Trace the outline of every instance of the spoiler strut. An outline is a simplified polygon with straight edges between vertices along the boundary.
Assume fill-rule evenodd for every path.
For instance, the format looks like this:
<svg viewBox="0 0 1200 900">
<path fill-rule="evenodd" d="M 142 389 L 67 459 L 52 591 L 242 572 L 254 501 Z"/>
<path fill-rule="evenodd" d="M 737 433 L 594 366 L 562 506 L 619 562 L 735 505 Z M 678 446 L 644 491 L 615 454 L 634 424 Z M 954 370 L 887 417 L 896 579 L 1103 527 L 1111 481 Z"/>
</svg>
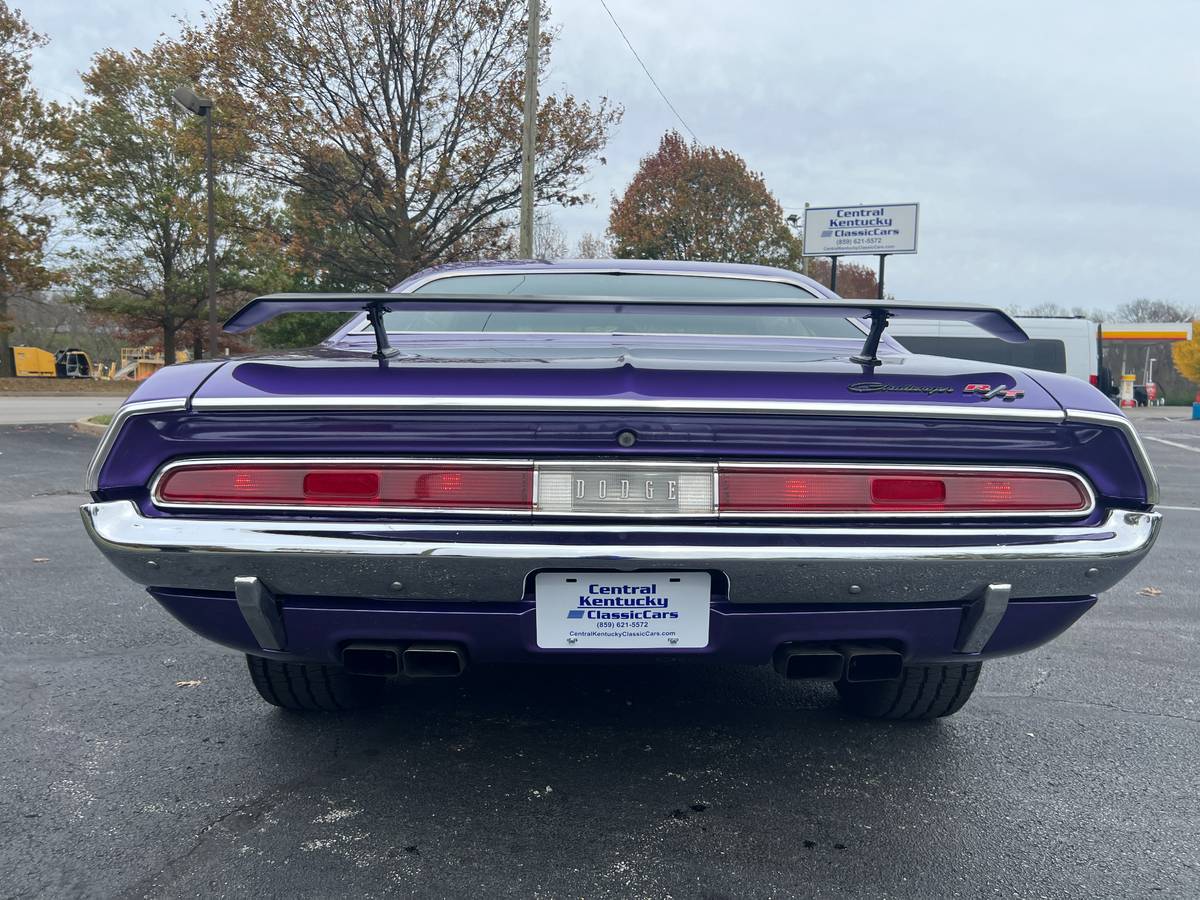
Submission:
<svg viewBox="0 0 1200 900">
<path fill-rule="evenodd" d="M 388 335 L 384 326 L 383 315 L 392 310 L 383 303 L 375 302 L 367 304 L 365 308 L 376 342 L 376 351 L 372 356 L 377 359 L 384 360 L 397 354 L 398 350 L 390 346 Z"/>
<path fill-rule="evenodd" d="M 967 322 L 1008 343 L 1023 343 L 1029 338 L 1008 314 L 994 307 L 912 303 L 900 301 L 873 301 L 803 297 L 712 299 L 487 294 L 387 293 L 284 293 L 262 296 L 250 301 L 224 323 L 224 331 L 236 334 L 288 312 L 366 312 L 377 345 L 372 357 L 384 361 L 399 353 L 389 342 L 383 316 L 394 308 L 428 311 L 469 311 L 560 312 L 592 308 L 620 313 L 635 311 L 739 315 L 749 311 L 772 315 L 796 315 L 869 320 L 869 329 L 862 348 L 851 360 L 869 368 L 882 364 L 877 350 L 890 319 L 950 320 Z"/>
</svg>

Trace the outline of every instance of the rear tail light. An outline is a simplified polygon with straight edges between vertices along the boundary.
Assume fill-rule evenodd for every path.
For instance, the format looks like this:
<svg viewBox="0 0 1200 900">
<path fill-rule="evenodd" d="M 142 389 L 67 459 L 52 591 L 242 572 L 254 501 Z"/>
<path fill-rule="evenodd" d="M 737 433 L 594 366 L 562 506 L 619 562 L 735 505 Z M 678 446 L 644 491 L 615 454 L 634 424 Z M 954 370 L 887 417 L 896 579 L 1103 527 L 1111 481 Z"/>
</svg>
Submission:
<svg viewBox="0 0 1200 900">
<path fill-rule="evenodd" d="M 771 468 L 723 466 L 720 471 L 719 498 L 721 514 L 871 514 L 884 515 L 900 513 L 994 514 L 999 513 L 1082 513 L 1092 506 L 1092 496 L 1080 478 L 1063 473 L 992 471 L 937 471 L 897 468 Z"/>
<path fill-rule="evenodd" d="M 1089 375 L 1089 382 L 1092 386 L 1097 387 L 1099 386 L 1099 375 L 1094 373 Z"/>
<path fill-rule="evenodd" d="M 1053 470 L 877 465 L 782 465 L 662 463 L 651 465 L 595 462 L 391 461 L 336 462 L 328 461 L 206 460 L 169 465 L 152 486 L 153 502 L 166 507 L 234 507 L 256 509 L 328 509 L 465 513 L 516 513 L 569 516 L 737 518 L 842 515 L 886 517 L 900 515 L 1069 515 L 1089 512 L 1095 501 L 1087 482 L 1073 473 Z"/>
<path fill-rule="evenodd" d="M 467 511 L 482 510 L 509 511 L 531 511 L 533 496 L 533 469 L 528 465 L 511 466 L 492 464 L 379 464 L 361 465 L 264 463 L 212 464 L 189 465 L 166 471 L 155 488 L 155 501 L 165 505 L 224 505 L 246 507 L 332 507 Z"/>
</svg>

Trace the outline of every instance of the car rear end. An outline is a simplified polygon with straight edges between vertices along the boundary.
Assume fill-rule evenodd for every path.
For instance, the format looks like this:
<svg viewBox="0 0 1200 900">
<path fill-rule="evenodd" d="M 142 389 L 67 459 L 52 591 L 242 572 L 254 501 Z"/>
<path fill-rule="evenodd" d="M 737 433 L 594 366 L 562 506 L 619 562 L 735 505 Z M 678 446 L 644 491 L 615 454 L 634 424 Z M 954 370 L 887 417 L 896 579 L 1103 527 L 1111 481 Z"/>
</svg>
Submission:
<svg viewBox="0 0 1200 900">
<path fill-rule="evenodd" d="M 432 343 L 406 365 L 381 365 L 349 351 L 211 364 L 156 390 L 154 380 L 117 415 L 92 464 L 84 523 L 104 554 L 191 630 L 249 655 L 256 685 L 271 702 L 294 707 L 339 707 L 374 695 L 382 676 L 451 676 L 477 664 L 685 657 L 775 666 L 787 677 L 832 680 L 853 707 L 871 715 L 920 718 L 952 712 L 967 698 L 983 660 L 1028 650 L 1062 633 L 1144 557 L 1158 530 L 1153 476 L 1130 424 L 1084 383 L 1011 369 L 908 356 L 902 365 L 867 371 L 821 340 L 780 345 L 746 340 L 605 339 L 602 346 L 582 337 L 570 346 Z"/>
</svg>

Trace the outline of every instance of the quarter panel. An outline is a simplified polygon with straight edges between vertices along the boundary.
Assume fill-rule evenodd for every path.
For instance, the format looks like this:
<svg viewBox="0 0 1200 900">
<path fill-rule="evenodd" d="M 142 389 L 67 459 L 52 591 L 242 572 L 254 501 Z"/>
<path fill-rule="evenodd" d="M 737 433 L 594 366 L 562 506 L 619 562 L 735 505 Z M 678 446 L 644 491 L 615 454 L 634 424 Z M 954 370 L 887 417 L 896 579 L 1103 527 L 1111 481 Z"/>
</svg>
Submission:
<svg viewBox="0 0 1200 900">
<path fill-rule="evenodd" d="M 174 399 L 186 400 L 210 375 L 225 364 L 226 360 L 201 360 L 192 362 L 176 364 L 162 368 L 140 384 L 128 398 L 127 403 Z"/>
</svg>

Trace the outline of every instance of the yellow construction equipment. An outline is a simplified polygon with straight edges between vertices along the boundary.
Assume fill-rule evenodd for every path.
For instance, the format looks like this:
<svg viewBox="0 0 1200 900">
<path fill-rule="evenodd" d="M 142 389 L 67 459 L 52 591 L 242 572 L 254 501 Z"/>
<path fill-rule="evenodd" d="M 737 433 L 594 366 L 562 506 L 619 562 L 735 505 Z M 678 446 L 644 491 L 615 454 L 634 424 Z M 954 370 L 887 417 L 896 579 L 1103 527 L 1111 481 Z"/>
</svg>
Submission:
<svg viewBox="0 0 1200 900">
<path fill-rule="evenodd" d="M 143 380 L 165 365 L 165 360 L 162 352 L 149 346 L 122 348 L 120 365 L 110 377 L 115 380 L 124 379 Z M 176 362 L 182 362 L 190 360 L 190 353 L 185 350 L 176 350 Z"/>
<path fill-rule="evenodd" d="M 120 363 L 94 364 L 87 353 L 77 348 L 67 348 L 53 353 L 36 347 L 19 346 L 12 348 L 14 371 L 18 377 L 67 378 L 87 378 L 108 380 L 127 379 L 142 381 L 166 364 L 162 352 L 150 346 L 122 348 Z M 190 360 L 190 353 L 184 349 L 176 352 L 177 361 L 182 362 Z"/>
<path fill-rule="evenodd" d="M 52 353 L 38 348 L 22 346 L 12 347 L 14 370 L 17 377 L 56 377 L 55 359 Z"/>
<path fill-rule="evenodd" d="M 67 348 L 53 353 L 34 347 L 18 346 L 12 348 L 14 370 L 17 377 L 72 378 L 91 378 L 93 371 L 91 360 L 87 353 L 77 348 Z"/>
</svg>

